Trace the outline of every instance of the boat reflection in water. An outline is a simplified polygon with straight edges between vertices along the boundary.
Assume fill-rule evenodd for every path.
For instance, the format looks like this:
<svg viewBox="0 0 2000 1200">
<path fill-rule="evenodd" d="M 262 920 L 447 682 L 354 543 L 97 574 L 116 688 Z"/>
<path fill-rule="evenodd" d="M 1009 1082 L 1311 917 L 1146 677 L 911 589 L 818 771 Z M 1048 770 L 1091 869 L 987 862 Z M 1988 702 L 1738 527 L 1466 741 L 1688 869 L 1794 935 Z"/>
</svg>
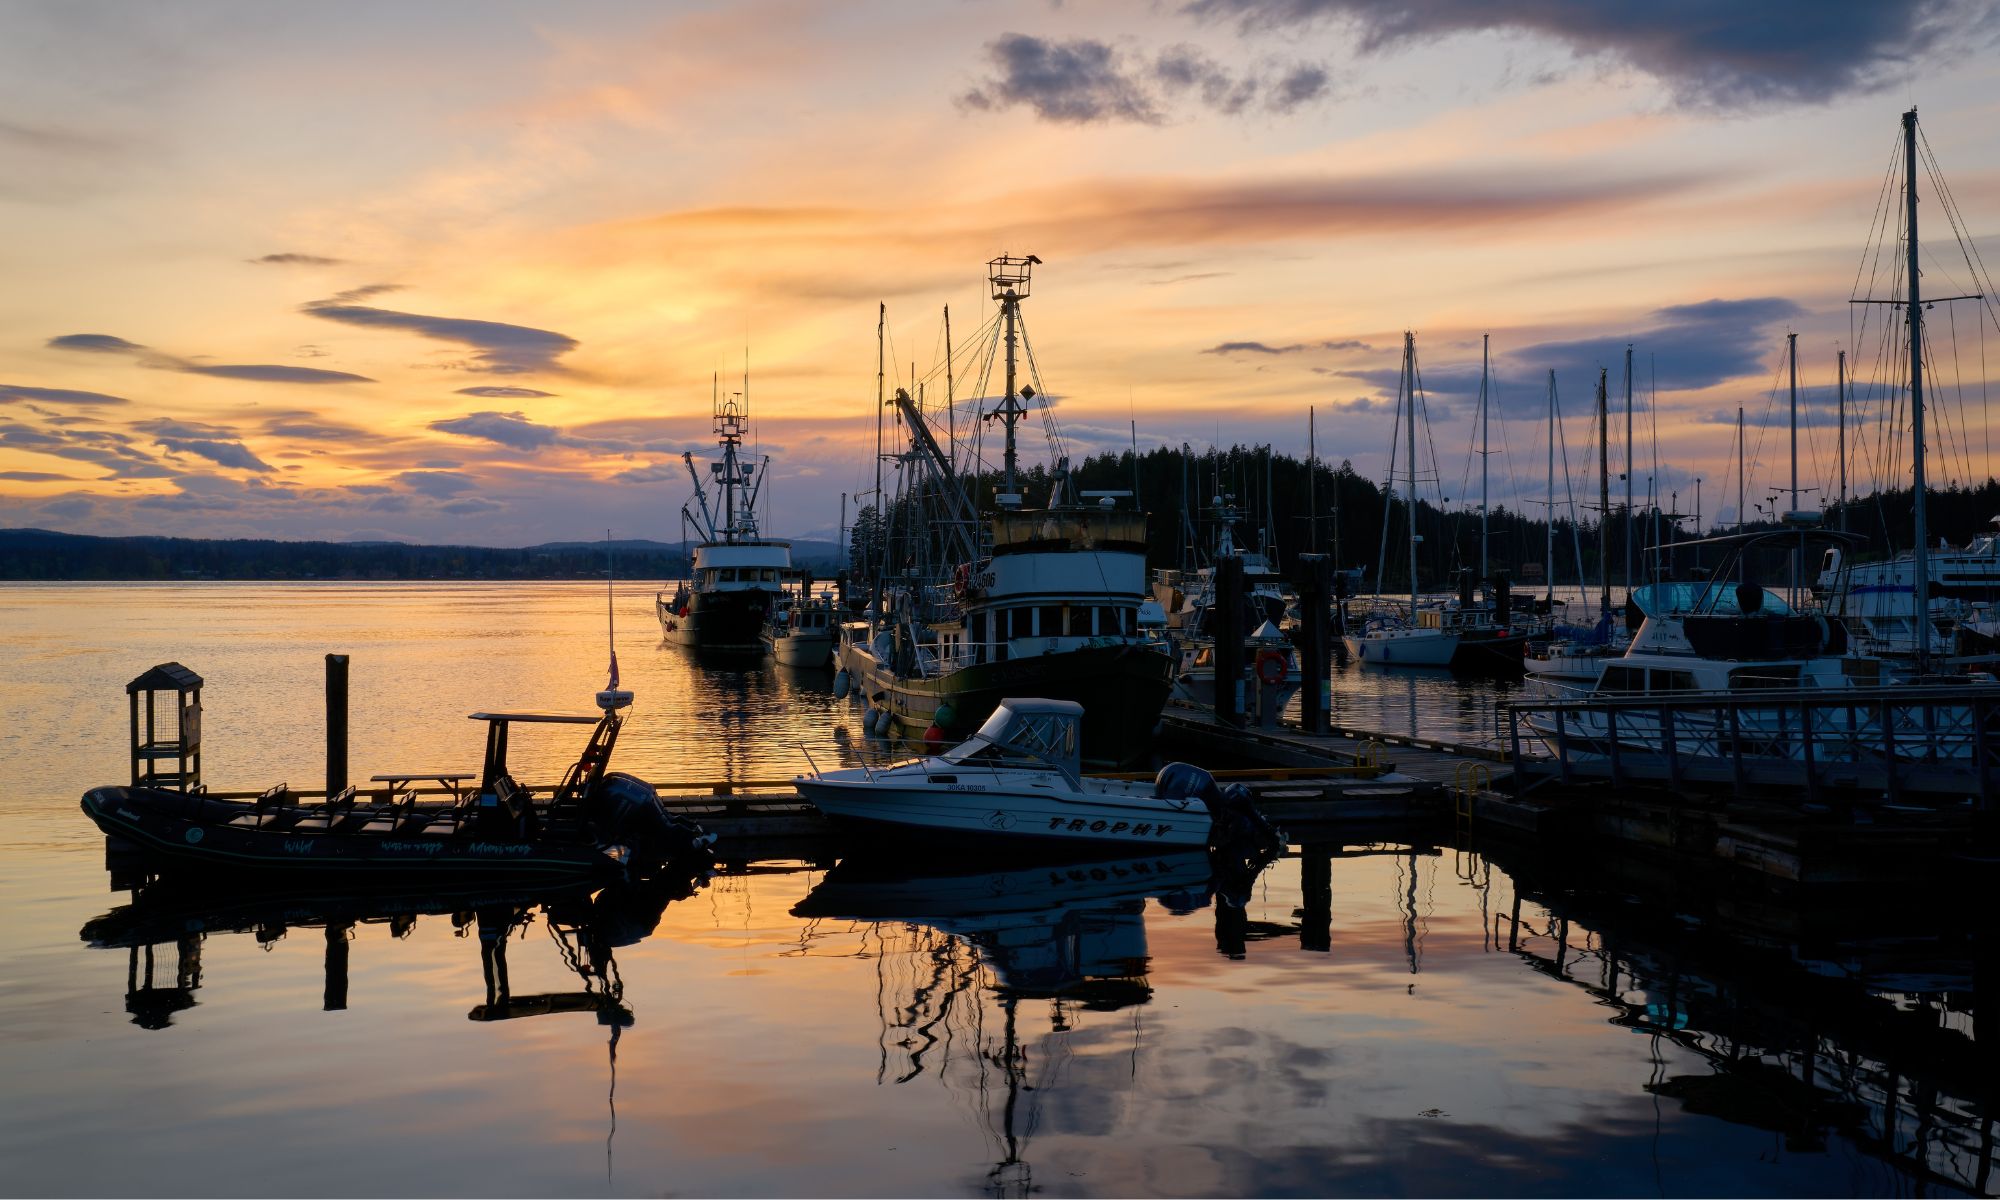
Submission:
<svg viewBox="0 0 2000 1200">
<path fill-rule="evenodd" d="M 132 902 L 85 923 L 79 936 L 92 947 L 127 950 L 126 1009 L 135 1025 L 154 1030 L 170 1028 L 176 1014 L 194 1007 L 203 984 L 202 945 L 211 936 L 252 935 L 264 947 L 295 932 L 321 930 L 325 940 L 323 1011 L 348 1008 L 350 938 L 360 924 L 382 924 L 399 940 L 409 936 L 422 916 L 447 917 L 460 937 L 477 936 L 485 987 L 485 1000 L 469 1009 L 468 1020 L 488 1022 L 559 1013 L 588 1013 L 607 1029 L 607 1172 L 616 1124 L 616 1073 L 619 1033 L 636 1022 L 613 953 L 653 934 L 669 902 L 691 896 L 707 878 L 705 874 L 615 884 L 601 889 L 575 884 L 534 889 L 431 889 L 423 892 L 206 890 L 153 881 L 134 887 Z M 565 966 L 579 978 L 576 990 L 515 994 L 509 980 L 508 943 L 539 920 L 546 926 Z"/>
<path fill-rule="evenodd" d="M 1840 1154 L 1839 1142 L 1882 1164 L 1891 1173 L 1854 1186 L 1879 1194 L 1992 1195 L 1996 1149 L 1993 1108 L 2000 1093 L 2000 1037 L 1993 1028 L 1993 996 L 2000 987 L 2000 930 L 1980 901 L 1956 906 L 1941 895 L 1846 897 L 1806 892 L 1733 896 L 1713 882 L 1670 878 L 1642 863 L 1538 862 L 1533 854 L 1498 853 L 1494 863 L 1514 880 L 1512 903 L 1490 916 L 1489 949 L 1516 955 L 1527 967 L 1581 989 L 1610 1011 L 1609 1023 L 1653 1039 L 1650 1076 L 1635 1081 L 1647 1094 L 1677 1102 L 1684 1112 L 1770 1132 L 1787 1155 Z M 1479 855 L 1461 853 L 1460 879 L 1489 886 L 1494 872 Z M 1707 1070 L 1672 1070 L 1692 1054 Z"/>
<path fill-rule="evenodd" d="M 982 1183 L 988 1195 L 1025 1196 L 1038 1191 L 1026 1155 L 1047 1095 L 1072 1055 L 1067 1037 L 1087 1013 L 1110 1013 L 1140 1007 L 1152 999 L 1145 919 L 1148 899 L 1157 899 L 1171 912 L 1183 916 L 1207 904 L 1212 869 L 1205 853 L 1038 863 L 1020 862 L 947 874 L 907 860 L 847 858 L 793 909 L 793 915 L 814 921 L 816 937 L 840 936 L 817 925 L 824 920 L 863 921 L 861 953 L 877 962 L 881 1057 L 877 1083 L 903 1084 L 929 1072 L 972 1110 L 993 1143 L 994 1163 Z M 1038 1041 L 1023 1035 L 1021 1003 L 1047 1001 L 1048 1030 Z M 990 1005 L 1000 1011 L 997 1033 L 987 1022 Z M 1135 1052 L 1140 1027 L 1134 1011 Z"/>
</svg>

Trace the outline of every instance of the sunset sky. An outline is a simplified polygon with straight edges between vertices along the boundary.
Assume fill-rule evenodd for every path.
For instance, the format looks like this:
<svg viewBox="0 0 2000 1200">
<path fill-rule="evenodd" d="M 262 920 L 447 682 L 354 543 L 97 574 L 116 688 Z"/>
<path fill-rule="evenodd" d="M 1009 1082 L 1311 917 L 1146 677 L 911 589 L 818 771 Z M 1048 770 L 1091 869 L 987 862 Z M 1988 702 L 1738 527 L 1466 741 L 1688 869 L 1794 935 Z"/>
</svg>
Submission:
<svg viewBox="0 0 2000 1200">
<path fill-rule="evenodd" d="M 770 533 L 831 537 L 842 494 L 872 487 L 877 303 L 887 302 L 891 387 L 938 367 L 942 306 L 962 347 L 991 315 L 983 264 L 1002 251 L 1041 257 L 1026 316 L 1070 452 L 1164 445 L 1267 442 L 1300 454 L 1317 405 L 1320 454 L 1379 478 L 1386 464 L 1402 330 L 1415 330 L 1444 494 L 1462 500 L 1482 332 L 1494 344 L 1496 496 L 1543 496 L 1546 372 L 1556 370 L 1579 481 L 1595 372 L 1635 344 L 1641 394 L 1655 387 L 1662 498 L 1704 477 L 1709 517 L 1731 518 L 1733 413 L 1748 409 L 1755 497 L 1785 478 L 1781 361 L 1786 330 L 1797 330 L 1812 427 L 1800 437 L 1808 487 L 1833 480 L 1830 386 L 1903 110 L 1913 104 L 1981 255 L 2000 261 L 2000 13 L 1993 2 L 1604 4 L 1598 0 L 976 0 L 930 3 L 8 4 L 0 19 L 0 524 L 89 532 L 526 544 L 602 536 L 679 539 L 684 449 L 707 453 L 712 374 L 734 391 L 747 348 L 757 442 L 774 457 Z M 1932 312 L 1933 369 L 1943 381 L 1933 474 L 1946 481 L 1987 475 L 1986 374 L 2000 378 L 2000 331 L 1977 302 Z M 1894 483 L 1909 455 L 1883 463 L 1879 308 L 1857 358 L 1857 488 Z M 1925 183 L 1926 291 L 1944 296 L 1980 290 Z"/>
</svg>

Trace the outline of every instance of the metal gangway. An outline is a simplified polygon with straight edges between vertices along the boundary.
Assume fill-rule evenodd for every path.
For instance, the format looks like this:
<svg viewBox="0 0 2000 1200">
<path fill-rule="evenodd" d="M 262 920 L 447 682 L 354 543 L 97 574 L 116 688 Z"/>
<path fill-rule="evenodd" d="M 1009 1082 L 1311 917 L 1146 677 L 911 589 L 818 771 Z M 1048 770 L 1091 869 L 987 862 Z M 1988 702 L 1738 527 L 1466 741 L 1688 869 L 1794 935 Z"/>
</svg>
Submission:
<svg viewBox="0 0 2000 1200">
<path fill-rule="evenodd" d="M 1889 802 L 1935 805 L 1974 803 L 1982 813 L 1991 805 L 2000 771 L 2000 685 L 1972 682 L 1853 688 L 1763 688 L 1732 691 L 1596 695 L 1581 699 L 1512 701 L 1504 706 L 1505 737 L 1521 782 L 1661 784 L 1678 789 L 1726 789 L 1792 793 L 1811 803 L 1833 794 L 1871 793 Z"/>
</svg>

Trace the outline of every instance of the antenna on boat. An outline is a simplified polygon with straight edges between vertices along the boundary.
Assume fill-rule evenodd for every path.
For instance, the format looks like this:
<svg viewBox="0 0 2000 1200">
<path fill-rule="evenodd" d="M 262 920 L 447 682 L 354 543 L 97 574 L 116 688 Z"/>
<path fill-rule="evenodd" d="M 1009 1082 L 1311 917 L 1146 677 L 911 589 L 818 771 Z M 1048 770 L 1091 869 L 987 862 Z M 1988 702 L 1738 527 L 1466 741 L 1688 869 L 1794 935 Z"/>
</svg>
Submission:
<svg viewBox="0 0 2000 1200">
<path fill-rule="evenodd" d="M 609 651 L 609 679 L 605 689 L 596 694 L 596 703 L 607 715 L 630 705 L 633 700 L 633 692 L 619 689 L 620 676 L 615 647 L 615 576 L 611 530 L 607 528 L 605 538 L 607 557 L 607 639 Z"/>
</svg>

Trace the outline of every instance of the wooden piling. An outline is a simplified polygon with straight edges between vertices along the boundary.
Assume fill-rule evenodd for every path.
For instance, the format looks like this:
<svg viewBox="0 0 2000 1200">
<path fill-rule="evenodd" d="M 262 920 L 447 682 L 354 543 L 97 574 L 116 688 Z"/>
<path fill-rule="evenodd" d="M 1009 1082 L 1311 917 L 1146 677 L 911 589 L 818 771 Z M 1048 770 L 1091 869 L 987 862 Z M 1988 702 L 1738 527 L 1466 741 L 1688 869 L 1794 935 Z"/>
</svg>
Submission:
<svg viewBox="0 0 2000 1200">
<path fill-rule="evenodd" d="M 326 668 L 325 703 L 326 715 L 326 791 L 329 796 L 336 795 L 348 785 L 348 731 L 349 659 L 348 655 L 328 653 L 325 658 Z"/>
<path fill-rule="evenodd" d="M 1213 569 L 1213 603 L 1208 616 L 1213 648 L 1215 712 L 1220 720 L 1231 725 L 1242 725 L 1244 713 L 1244 639 L 1241 615 L 1245 599 L 1242 558 L 1236 555 L 1220 555 L 1215 561 Z"/>
</svg>

